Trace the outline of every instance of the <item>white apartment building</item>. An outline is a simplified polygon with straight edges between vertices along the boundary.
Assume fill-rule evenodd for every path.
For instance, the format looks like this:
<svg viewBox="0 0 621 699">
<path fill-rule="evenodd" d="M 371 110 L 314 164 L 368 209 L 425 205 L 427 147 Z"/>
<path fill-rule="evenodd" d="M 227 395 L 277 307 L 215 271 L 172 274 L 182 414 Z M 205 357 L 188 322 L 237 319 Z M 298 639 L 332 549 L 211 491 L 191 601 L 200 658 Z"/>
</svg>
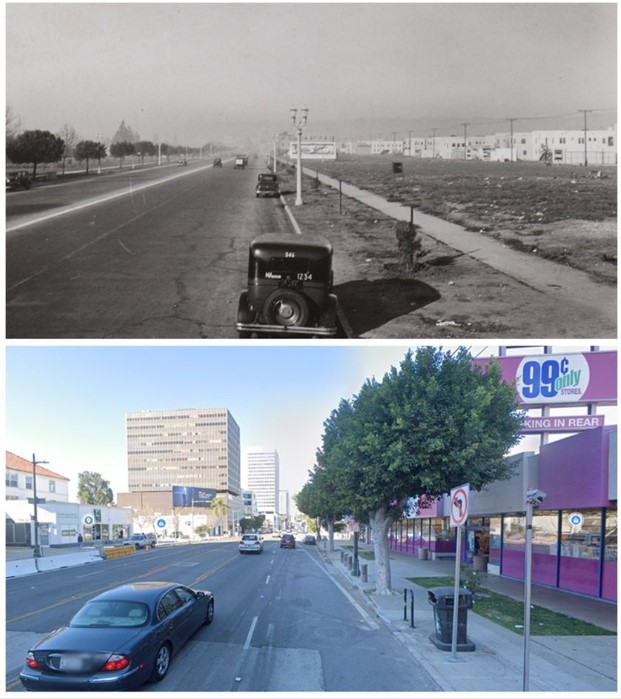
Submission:
<svg viewBox="0 0 621 699">
<path fill-rule="evenodd" d="M 339 152 L 346 154 L 386 154 L 425 159 L 429 158 L 498 161 L 540 161 L 547 155 L 551 163 L 581 165 L 591 166 L 617 165 L 616 125 L 607 129 L 591 130 L 585 130 L 542 130 L 527 132 L 502 132 L 481 136 L 458 135 L 425 137 L 410 135 L 401 140 L 344 141 L 339 144 Z"/>
<path fill-rule="evenodd" d="M 275 528 L 279 526 L 278 508 L 279 478 L 279 456 L 277 450 L 272 447 L 253 446 L 246 449 L 247 477 L 247 488 L 254 493 L 256 500 L 256 506 L 259 514 L 265 515 L 265 523 Z"/>
<path fill-rule="evenodd" d="M 69 502 L 68 490 L 69 486 L 69 479 L 51 470 L 40 464 L 36 464 L 34 470 L 32 462 L 9 451 L 5 451 L 5 500 L 27 500 L 33 498 L 33 491 L 36 484 L 37 501 L 56 502 Z"/>
</svg>

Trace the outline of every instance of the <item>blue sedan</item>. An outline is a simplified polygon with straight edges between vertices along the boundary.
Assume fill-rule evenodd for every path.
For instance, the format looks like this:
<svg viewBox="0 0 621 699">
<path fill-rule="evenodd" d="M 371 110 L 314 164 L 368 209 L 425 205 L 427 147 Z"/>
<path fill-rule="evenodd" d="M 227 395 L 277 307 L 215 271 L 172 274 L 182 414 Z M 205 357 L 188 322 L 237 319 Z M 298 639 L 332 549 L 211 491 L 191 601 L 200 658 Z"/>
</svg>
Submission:
<svg viewBox="0 0 621 699">
<path fill-rule="evenodd" d="M 162 680 L 167 674 L 172 657 L 199 628 L 212 622 L 214 615 L 214 599 L 212 593 L 169 582 L 140 582 L 120 586 L 105 592 L 88 601 L 71 620 L 68 625 L 53 632 L 37 643 L 28 651 L 20 679 L 26 689 L 36 691 L 51 691 L 66 690 L 85 691 L 102 690 L 123 691 L 135 688 L 149 681 L 154 682 Z"/>
</svg>

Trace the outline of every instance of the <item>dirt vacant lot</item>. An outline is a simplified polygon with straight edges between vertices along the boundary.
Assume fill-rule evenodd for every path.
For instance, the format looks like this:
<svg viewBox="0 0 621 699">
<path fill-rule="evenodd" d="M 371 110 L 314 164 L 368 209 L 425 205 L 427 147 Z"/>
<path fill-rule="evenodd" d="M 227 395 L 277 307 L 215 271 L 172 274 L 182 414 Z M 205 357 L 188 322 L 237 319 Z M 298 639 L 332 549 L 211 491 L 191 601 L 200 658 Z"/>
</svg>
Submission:
<svg viewBox="0 0 621 699">
<path fill-rule="evenodd" d="M 616 328 L 600 330 L 596 319 L 588 308 L 561 308 L 553 287 L 545 294 L 466 255 L 419 231 L 420 251 L 413 267 L 407 264 L 396 238 L 397 221 L 348 197 L 339 197 L 338 191 L 310 177 L 303 178 L 304 206 L 294 207 L 295 177 L 293 167 L 280 172 L 285 198 L 304 233 L 322 234 L 333 242 L 335 253 L 335 289 L 355 337 L 410 338 L 478 337 L 517 338 L 569 338 L 582 339 L 616 337 Z M 478 161 L 402 160 L 402 174 L 393 174 L 394 156 L 352 157 L 310 165 L 316 171 L 417 210 L 460 225 L 482 237 L 499 241 L 510 251 L 520 251 L 520 264 L 528 264 L 529 255 L 566 267 L 569 279 L 572 268 L 584 273 L 606 291 L 605 298 L 616 297 L 617 263 L 617 171 L 613 167 L 547 166 L 542 163 L 487 163 Z"/>
</svg>

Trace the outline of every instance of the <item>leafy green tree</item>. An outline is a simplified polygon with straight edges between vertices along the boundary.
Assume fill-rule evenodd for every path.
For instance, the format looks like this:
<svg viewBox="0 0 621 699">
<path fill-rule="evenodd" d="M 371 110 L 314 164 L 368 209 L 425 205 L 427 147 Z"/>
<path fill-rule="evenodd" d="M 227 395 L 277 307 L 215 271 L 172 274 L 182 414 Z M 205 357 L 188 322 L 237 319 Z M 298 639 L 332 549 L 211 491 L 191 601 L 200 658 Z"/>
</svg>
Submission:
<svg viewBox="0 0 621 699">
<path fill-rule="evenodd" d="M 78 474 L 78 501 L 83 504 L 98 505 L 105 505 L 113 503 L 113 492 L 108 481 L 102 478 L 101 474 L 95 472 L 85 471 Z"/>
<path fill-rule="evenodd" d="M 110 152 L 111 156 L 119 159 L 119 168 L 121 169 L 124 158 L 129 155 L 133 155 L 136 151 L 135 144 L 125 141 L 122 142 L 114 143 L 110 146 Z"/>
<path fill-rule="evenodd" d="M 6 154 L 8 159 L 15 163 L 33 163 L 33 179 L 35 179 L 37 167 L 39 163 L 57 162 L 61 159 L 64 148 L 64 143 L 61 138 L 48 131 L 36 130 L 29 130 L 17 135 L 6 144 Z"/>
<path fill-rule="evenodd" d="M 203 524 L 196 527 L 194 531 L 201 539 L 207 538 L 206 537 L 208 533 L 208 526 Z"/>
<path fill-rule="evenodd" d="M 366 381 L 358 394 L 350 401 L 342 401 L 327 423 L 323 440 L 325 468 L 331 472 L 330 484 L 341 500 L 341 508 L 357 518 L 367 518 L 373 532 L 378 593 L 391 593 L 388 535 L 392 523 L 400 516 L 407 497 L 424 494 L 430 497 L 441 497 L 458 485 L 468 482 L 472 490 L 478 491 L 487 483 L 512 477 L 512 469 L 503 458 L 507 451 L 518 442 L 523 416 L 518 407 L 515 390 L 503 381 L 499 364 L 490 363 L 485 374 L 473 364 L 470 354 L 464 348 L 448 354 L 429 346 L 418 350 L 415 357 L 408 351 L 398 370 L 393 367 L 380 384 L 374 379 Z"/>
<path fill-rule="evenodd" d="M 141 160 L 141 165 L 144 165 L 144 156 L 153 156 L 157 154 L 157 146 L 150 141 L 139 141 L 134 144 L 136 154 L 140 156 Z"/>
<path fill-rule="evenodd" d="M 94 159 L 100 163 L 102 158 L 106 157 L 106 148 L 104 144 L 89 140 L 85 140 L 76 144 L 74 151 L 74 156 L 80 161 L 86 160 L 86 175 L 89 171 L 89 160 Z"/>
</svg>

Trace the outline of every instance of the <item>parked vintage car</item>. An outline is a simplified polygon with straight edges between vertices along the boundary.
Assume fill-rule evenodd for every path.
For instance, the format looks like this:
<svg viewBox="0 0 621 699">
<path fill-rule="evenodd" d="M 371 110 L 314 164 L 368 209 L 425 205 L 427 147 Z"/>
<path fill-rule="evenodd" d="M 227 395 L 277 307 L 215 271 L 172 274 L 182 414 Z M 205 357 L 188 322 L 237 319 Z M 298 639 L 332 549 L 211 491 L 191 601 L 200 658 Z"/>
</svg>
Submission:
<svg viewBox="0 0 621 699">
<path fill-rule="evenodd" d="M 267 234 L 253 240 L 249 247 L 248 288 L 240 294 L 236 327 L 241 338 L 270 335 L 281 336 L 285 334 L 324 337 L 336 336 L 337 297 L 333 294 L 332 247 L 330 242 L 321 237 Z"/>
<path fill-rule="evenodd" d="M 280 197 L 279 180 L 277 175 L 273 173 L 262 173 L 258 175 L 258 179 L 256 187 L 256 197 Z"/>
<path fill-rule="evenodd" d="M 16 191 L 19 189 L 24 189 L 28 190 L 32 185 L 32 180 L 26 172 L 21 171 L 7 174 L 6 177 L 6 190 L 11 191 Z"/>
</svg>

